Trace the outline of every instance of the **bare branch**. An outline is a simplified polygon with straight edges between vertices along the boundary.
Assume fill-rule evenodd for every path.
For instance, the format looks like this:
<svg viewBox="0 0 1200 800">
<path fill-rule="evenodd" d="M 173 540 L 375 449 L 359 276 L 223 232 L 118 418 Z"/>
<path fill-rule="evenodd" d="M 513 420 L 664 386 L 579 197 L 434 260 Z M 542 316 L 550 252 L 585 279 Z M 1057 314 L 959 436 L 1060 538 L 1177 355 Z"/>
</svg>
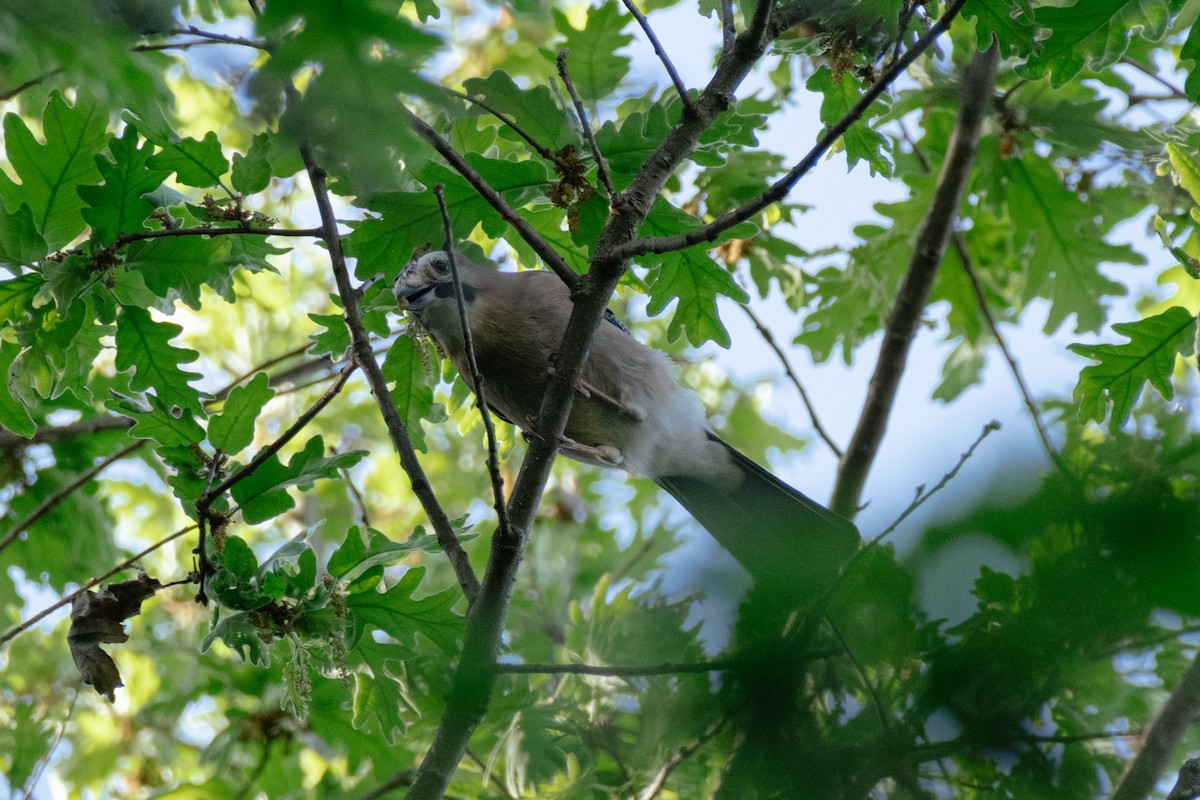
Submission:
<svg viewBox="0 0 1200 800">
<path fill-rule="evenodd" d="M 495 117 L 526 141 L 540 156 L 547 160 L 557 163 L 558 159 L 550 149 L 537 141 L 511 118 L 485 101 L 481 100 L 463 92 L 447 88 L 446 92 L 477 106 Z"/>
<path fill-rule="evenodd" d="M 443 220 L 446 253 L 449 261 L 452 281 L 454 288 L 471 383 L 476 399 L 476 404 L 482 419 L 485 430 L 488 453 L 486 464 L 492 485 L 494 504 L 500 529 L 505 532 L 510 528 L 505 500 L 503 480 L 501 475 L 495 429 L 490 410 L 486 400 L 486 387 L 478 366 L 466 307 L 466 303 L 454 248 L 454 243 L 450 220 L 445 203 L 443 185 L 437 184 L 433 188 Z"/>
<path fill-rule="evenodd" d="M 478 580 L 445 512 L 441 507 L 422 468 L 411 439 L 387 388 L 387 382 L 380 369 L 361 318 L 357 290 L 352 283 L 342 247 L 341 238 L 326 184 L 324 171 L 316 164 L 311 147 L 303 142 L 300 149 L 318 206 L 322 222 L 322 236 L 330 253 L 330 263 L 343 307 L 344 317 L 350 336 L 354 364 L 362 368 L 403 468 L 410 479 L 412 489 L 431 523 L 441 547 L 451 564 L 464 594 L 472 604 L 479 590 Z"/>
<path fill-rule="evenodd" d="M 1043 448 L 1050 459 L 1064 475 L 1070 476 L 1072 472 L 1052 442 L 1040 416 L 1040 412 L 1034 400 L 1020 368 L 998 328 L 998 324 L 988 305 L 985 293 L 973 266 L 973 260 L 967 248 L 965 238 L 960 231 L 955 231 L 951 240 L 959 257 L 960 262 L 976 296 L 977 304 L 992 336 L 996 342 L 1008 366 L 1024 402 Z"/>
<path fill-rule="evenodd" d="M 22 623 L 11 628 L 0 637 L 0 645 L 32 627 L 53 612 L 72 603 L 75 598 L 120 572 L 126 570 L 146 556 L 197 528 L 197 524 L 191 524 L 154 543 L 97 578 L 93 578 L 76 590 Z"/>
<path fill-rule="evenodd" d="M 219 43 L 237 45 L 268 51 L 272 49 L 269 44 L 263 41 L 259 41 L 218 33 L 203 30 L 195 26 L 188 26 L 170 31 L 169 35 L 189 35 Z"/>
<path fill-rule="evenodd" d="M 1140 749 L 1111 796 L 1112 800 L 1141 800 L 1149 795 L 1171 756 L 1179 744 L 1188 728 L 1200 713 L 1200 656 L 1197 656 L 1180 679 L 1147 732 Z"/>
<path fill-rule="evenodd" d="M 56 75 L 64 71 L 60 68 L 51 71 L 28 80 L 11 89 L 7 90 L 0 94 L 0 102 L 11 100 L 27 89 L 31 88 Z"/>
<path fill-rule="evenodd" d="M 721 0 L 722 49 L 720 58 L 722 62 L 732 54 L 737 34 L 735 26 L 733 5 L 732 0 Z"/>
<path fill-rule="evenodd" d="M 1168 90 L 1169 95 L 1164 97 L 1154 98 L 1164 100 L 1187 100 L 1188 96 L 1183 90 L 1176 86 L 1152 69 L 1142 64 L 1132 57 L 1124 56 L 1119 59 L 1120 63 L 1133 67 L 1144 75 L 1155 81 Z"/>
<path fill-rule="evenodd" d="M 692 102 L 679 74 L 645 16 L 636 6 L 634 0 L 621 0 L 626 8 L 637 21 L 650 42 L 656 54 L 659 58 L 673 83 L 687 113 L 692 113 Z"/>
<path fill-rule="evenodd" d="M 438 151 L 454 170 L 459 173 L 500 216 L 513 227 L 520 236 L 543 261 L 551 269 L 573 290 L 578 282 L 578 277 L 565 261 L 543 237 L 503 199 L 499 193 L 485 181 L 447 141 L 417 116 L 405 108 L 408 117 L 415 131 Z"/>
<path fill-rule="evenodd" d="M 26 531 L 63 502 L 75 491 L 88 483 L 113 463 L 131 454 L 145 445 L 148 440 L 138 440 L 109 456 L 81 474 L 73 481 L 42 501 L 33 511 L 17 523 L 0 540 L 0 552 L 2 552 Z"/>
<path fill-rule="evenodd" d="M 956 465 L 931 489 L 926 492 L 923 486 L 918 488 L 915 498 L 887 528 L 869 541 L 859 553 L 877 544 L 897 529 L 902 522 L 922 505 L 948 485 L 955 477 L 985 438 L 1002 427 L 995 419 L 985 425 L 976 439 L 960 457 Z"/>
<path fill-rule="evenodd" d="M 703 225 L 676 236 L 648 237 L 632 241 L 615 249 L 613 258 L 627 259 L 650 253 L 674 252 L 699 243 L 714 241 L 726 230 L 751 218 L 772 204 L 784 198 L 801 178 L 815 166 L 819 160 L 849 129 L 899 76 L 946 31 L 968 0 L 953 0 L 941 17 L 921 38 L 885 71 L 838 123 L 828 129 L 818 142 L 788 173 L 757 197 Z"/>
<path fill-rule="evenodd" d="M 728 722 L 728 718 L 724 716 L 711 724 L 693 741 L 681 747 L 672 753 L 645 788 L 637 795 L 637 800 L 652 800 L 659 795 L 671 773 L 679 766 L 719 733 Z"/>
<path fill-rule="evenodd" d="M 114 250 L 137 241 L 164 238 L 195 236 L 211 237 L 227 235 L 251 235 L 293 237 L 308 237 L 319 238 L 322 234 L 321 228 L 297 229 L 263 228 L 248 226 L 214 227 L 176 228 L 120 234 L 109 248 Z"/>
<path fill-rule="evenodd" d="M 106 431 L 131 429 L 135 423 L 134 419 L 113 415 L 82 420 L 64 425 L 39 428 L 28 438 L 4 429 L 0 429 L 0 450 L 9 450 L 16 447 L 23 447 L 38 444 L 53 444 L 58 442 Z"/>
<path fill-rule="evenodd" d="M 883 343 L 857 427 L 840 465 L 831 505 L 832 510 L 850 519 L 856 515 L 865 481 L 885 431 L 901 377 L 934 280 L 943 258 L 977 151 L 982 125 L 991 99 L 999 60 L 998 48 L 994 43 L 988 50 L 978 52 L 964 74 L 959 117 L 930 208 L 917 235 L 913 253 L 895 303 L 885 326 Z"/>
<path fill-rule="evenodd" d="M 843 452 L 833 440 L 820 421 L 814 406 L 806 390 L 799 380 L 786 354 L 778 344 L 775 338 L 770 330 L 748 305 L 738 305 L 752 322 L 767 345 L 773 350 L 784 369 L 786 375 L 797 390 L 808 413 L 814 429 L 820 437 L 835 455 L 839 459 L 843 456 Z"/>
<path fill-rule="evenodd" d="M 742 659 L 728 658 L 699 663 L 666 663 L 650 665 L 628 665 L 551 664 L 529 663 L 498 663 L 495 668 L 498 673 L 511 674 L 569 674 L 614 677 L 639 677 L 660 675 L 690 674 L 727 671 L 745 665 Z"/>
<path fill-rule="evenodd" d="M 197 502 L 197 510 L 203 513 L 208 511 L 215 499 L 252 474 L 268 459 L 278 453 L 286 444 L 303 430 L 339 393 L 359 365 L 352 362 L 342 369 L 337 379 L 316 402 L 297 418 L 295 422 L 276 439 L 268 445 L 262 448 L 245 466 L 213 488 L 205 492 Z"/>
<path fill-rule="evenodd" d="M 558 72 L 566 87 L 575 107 L 583 133 L 597 165 L 598 177 L 605 188 L 610 198 L 615 197 L 617 193 L 608 171 L 607 164 L 597 144 L 583 103 L 570 77 L 567 61 L 569 54 L 569 49 L 562 49 L 557 56 L 557 64 Z"/>
</svg>

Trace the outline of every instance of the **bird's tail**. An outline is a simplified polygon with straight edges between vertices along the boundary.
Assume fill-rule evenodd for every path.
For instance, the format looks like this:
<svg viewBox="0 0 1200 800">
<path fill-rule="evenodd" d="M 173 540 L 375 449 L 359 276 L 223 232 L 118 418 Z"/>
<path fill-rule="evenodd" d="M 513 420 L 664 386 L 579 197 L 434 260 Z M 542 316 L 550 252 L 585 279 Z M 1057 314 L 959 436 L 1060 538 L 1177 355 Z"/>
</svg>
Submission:
<svg viewBox="0 0 1200 800">
<path fill-rule="evenodd" d="M 797 598 L 810 597 L 825 587 L 847 563 L 860 544 L 860 536 L 853 523 L 829 510 L 787 484 L 711 433 L 710 438 L 724 446 L 741 475 L 741 481 L 716 481 L 687 476 L 659 476 L 655 482 L 674 497 L 751 573 L 757 584 L 771 586 Z"/>
</svg>

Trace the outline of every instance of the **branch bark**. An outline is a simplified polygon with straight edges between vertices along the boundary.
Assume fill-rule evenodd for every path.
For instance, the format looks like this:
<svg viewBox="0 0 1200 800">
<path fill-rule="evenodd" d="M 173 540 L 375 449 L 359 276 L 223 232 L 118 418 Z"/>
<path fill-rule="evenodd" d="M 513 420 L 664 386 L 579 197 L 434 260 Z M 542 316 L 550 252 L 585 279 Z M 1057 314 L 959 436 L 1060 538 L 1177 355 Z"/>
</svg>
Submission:
<svg viewBox="0 0 1200 800">
<path fill-rule="evenodd" d="M 858 424 L 841 462 L 831 505 L 834 511 L 852 519 L 857 514 L 865 481 L 884 435 L 909 352 L 952 231 L 978 148 L 982 125 L 992 98 L 999 59 L 998 47 L 993 43 L 991 47 L 976 54 L 964 74 L 961 92 L 961 109 L 931 207 L 918 233 L 912 257 L 885 329 L 882 346 Z"/>
<path fill-rule="evenodd" d="M 1187 730 L 1200 712 L 1200 657 L 1196 657 L 1175 687 L 1145 736 L 1141 749 L 1131 764 L 1112 795 L 1112 800 L 1143 800 L 1153 789 L 1167 762 Z"/>
</svg>

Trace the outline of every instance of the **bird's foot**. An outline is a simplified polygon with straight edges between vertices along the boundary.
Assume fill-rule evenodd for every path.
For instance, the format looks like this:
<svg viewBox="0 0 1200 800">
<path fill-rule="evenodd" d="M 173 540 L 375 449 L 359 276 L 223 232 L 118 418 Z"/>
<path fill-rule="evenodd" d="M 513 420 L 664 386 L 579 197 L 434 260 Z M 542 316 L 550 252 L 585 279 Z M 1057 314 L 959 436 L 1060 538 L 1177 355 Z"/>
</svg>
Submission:
<svg viewBox="0 0 1200 800">
<path fill-rule="evenodd" d="M 613 468 L 619 468 L 624 460 L 623 455 L 618 448 L 608 445 L 584 445 L 562 436 L 559 441 L 559 449 L 564 455 L 588 463 Z"/>
<path fill-rule="evenodd" d="M 623 402 L 585 381 L 580 381 L 573 386 L 574 390 L 581 396 L 587 399 L 594 399 L 612 407 L 620 413 L 636 422 L 645 421 L 646 415 L 645 409 Z M 547 374 L 552 377 L 557 376 L 555 365 L 558 353 L 550 354 Z"/>
</svg>

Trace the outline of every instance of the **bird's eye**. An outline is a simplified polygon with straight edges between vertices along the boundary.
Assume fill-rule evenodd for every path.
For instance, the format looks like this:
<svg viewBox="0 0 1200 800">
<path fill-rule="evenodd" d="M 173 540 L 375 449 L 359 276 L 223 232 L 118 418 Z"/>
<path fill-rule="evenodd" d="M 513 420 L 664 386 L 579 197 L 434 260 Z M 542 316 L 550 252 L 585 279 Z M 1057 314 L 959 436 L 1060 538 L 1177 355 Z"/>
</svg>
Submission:
<svg viewBox="0 0 1200 800">
<path fill-rule="evenodd" d="M 433 265 L 436 271 L 440 274 L 450 274 L 450 265 L 449 258 L 444 255 L 441 255 L 433 260 Z"/>
</svg>

